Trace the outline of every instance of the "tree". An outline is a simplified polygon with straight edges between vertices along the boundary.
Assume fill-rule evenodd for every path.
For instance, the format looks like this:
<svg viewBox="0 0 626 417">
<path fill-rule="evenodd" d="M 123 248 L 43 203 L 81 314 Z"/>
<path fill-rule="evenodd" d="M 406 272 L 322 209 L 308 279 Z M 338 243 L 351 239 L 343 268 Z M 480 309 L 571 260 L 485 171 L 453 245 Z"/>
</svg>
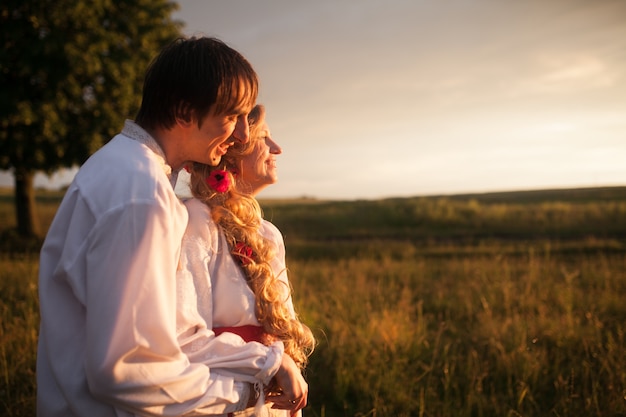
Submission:
<svg viewBox="0 0 626 417">
<path fill-rule="evenodd" d="M 0 6 L 0 137 L 0 170 L 12 170 L 15 180 L 15 203 L 18 231 L 21 236 L 34 236 L 40 233 L 35 213 L 33 179 L 36 172 L 41 171 L 50 174 L 60 168 L 79 165 L 121 129 L 124 119 L 134 117 L 140 103 L 144 73 L 150 61 L 161 47 L 179 36 L 182 23 L 172 19 L 171 15 L 179 5 L 167 0 L 4 0 Z"/>
</svg>

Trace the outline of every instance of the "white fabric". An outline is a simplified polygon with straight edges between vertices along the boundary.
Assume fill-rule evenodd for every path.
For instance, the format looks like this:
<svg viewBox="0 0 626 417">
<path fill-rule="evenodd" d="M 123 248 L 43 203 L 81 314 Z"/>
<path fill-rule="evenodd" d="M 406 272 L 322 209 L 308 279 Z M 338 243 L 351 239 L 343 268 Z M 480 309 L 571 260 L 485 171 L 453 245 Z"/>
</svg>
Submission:
<svg viewBox="0 0 626 417">
<path fill-rule="evenodd" d="M 39 282 L 41 322 L 37 363 L 37 412 L 40 417 L 157 415 L 166 416 L 220 414 L 241 409 L 248 396 L 249 384 L 235 381 L 233 376 L 214 372 L 204 364 L 190 362 L 177 344 L 176 323 L 176 270 L 179 262 L 180 244 L 188 219 L 187 211 L 173 191 L 171 169 L 165 162 L 162 151 L 142 128 L 128 121 L 124 130 L 90 158 L 79 171 L 69 188 L 50 228 L 41 252 Z M 266 356 L 256 358 L 255 367 L 264 368 Z M 224 360 L 242 361 L 234 356 Z M 267 363 L 274 367 L 275 358 Z"/>
<path fill-rule="evenodd" d="M 216 349 L 215 345 L 223 346 L 224 352 L 239 352 L 246 357 L 258 350 L 269 349 L 259 343 L 253 342 L 245 344 L 241 337 L 231 333 L 223 333 L 215 338 L 212 328 L 251 325 L 260 325 L 254 314 L 255 297 L 246 282 L 245 275 L 230 252 L 224 235 L 211 218 L 210 209 L 199 200 L 191 199 L 185 203 L 189 212 L 189 224 L 183 239 L 181 261 L 177 287 L 179 304 L 178 329 L 180 345 L 192 362 L 208 362 L 220 349 Z M 289 284 L 285 267 L 285 250 L 282 236 L 279 230 L 270 222 L 263 220 L 261 233 L 277 245 L 278 252 L 272 264 L 274 272 L 285 285 L 285 299 L 291 312 L 295 315 L 289 289 Z M 272 372 L 258 373 L 250 382 L 257 380 L 266 385 L 277 370 L 273 368 Z M 273 415 L 288 415 L 287 411 L 273 409 Z M 280 346 L 282 356 L 282 342 L 278 342 L 271 346 Z M 206 339 L 213 339 L 209 344 Z"/>
</svg>

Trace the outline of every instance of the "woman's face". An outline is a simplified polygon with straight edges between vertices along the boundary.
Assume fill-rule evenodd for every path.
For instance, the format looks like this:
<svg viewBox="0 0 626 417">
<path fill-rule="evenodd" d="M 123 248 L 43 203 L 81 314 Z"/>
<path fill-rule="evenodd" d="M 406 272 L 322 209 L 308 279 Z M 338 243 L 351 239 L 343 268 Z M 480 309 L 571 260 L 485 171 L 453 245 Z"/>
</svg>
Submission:
<svg viewBox="0 0 626 417">
<path fill-rule="evenodd" d="M 254 135 L 250 138 L 250 152 L 242 156 L 239 162 L 239 170 L 237 178 L 237 186 L 239 191 L 255 195 L 268 185 L 275 183 L 278 179 L 276 160 L 276 156 L 282 153 L 280 146 L 273 140 L 267 123 L 264 121 L 255 132 L 250 133 Z"/>
</svg>

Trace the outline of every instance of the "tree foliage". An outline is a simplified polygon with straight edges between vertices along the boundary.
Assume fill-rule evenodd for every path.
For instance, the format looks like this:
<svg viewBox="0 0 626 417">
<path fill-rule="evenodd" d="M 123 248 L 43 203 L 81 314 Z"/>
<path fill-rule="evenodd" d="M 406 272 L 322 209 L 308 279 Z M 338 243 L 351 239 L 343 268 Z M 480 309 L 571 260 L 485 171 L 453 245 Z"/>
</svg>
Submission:
<svg viewBox="0 0 626 417">
<path fill-rule="evenodd" d="M 0 169 L 13 171 L 16 179 L 16 203 L 22 187 L 32 187 L 32 177 L 36 171 L 51 173 L 60 168 L 83 163 L 89 156 L 119 131 L 125 118 L 133 118 L 139 106 L 144 73 L 149 62 L 161 47 L 180 35 L 181 24 L 170 16 L 179 7 L 176 3 L 166 0 L 4 0 L 0 6 L 1 45 L 0 60 Z"/>
</svg>

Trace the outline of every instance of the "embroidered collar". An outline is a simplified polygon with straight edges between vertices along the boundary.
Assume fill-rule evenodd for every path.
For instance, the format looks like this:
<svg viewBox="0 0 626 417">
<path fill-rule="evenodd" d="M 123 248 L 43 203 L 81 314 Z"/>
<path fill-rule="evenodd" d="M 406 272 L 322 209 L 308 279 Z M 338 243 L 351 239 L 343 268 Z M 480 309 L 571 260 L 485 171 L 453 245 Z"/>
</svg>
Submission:
<svg viewBox="0 0 626 417">
<path fill-rule="evenodd" d="M 175 186 L 178 174 L 178 171 L 173 171 L 170 165 L 167 164 L 163 150 L 150 134 L 132 120 L 126 120 L 123 129 L 121 133 L 126 136 L 134 140 L 147 146 L 152 152 L 156 154 L 158 160 L 162 167 L 164 172 L 170 180 L 173 188 Z"/>
</svg>

